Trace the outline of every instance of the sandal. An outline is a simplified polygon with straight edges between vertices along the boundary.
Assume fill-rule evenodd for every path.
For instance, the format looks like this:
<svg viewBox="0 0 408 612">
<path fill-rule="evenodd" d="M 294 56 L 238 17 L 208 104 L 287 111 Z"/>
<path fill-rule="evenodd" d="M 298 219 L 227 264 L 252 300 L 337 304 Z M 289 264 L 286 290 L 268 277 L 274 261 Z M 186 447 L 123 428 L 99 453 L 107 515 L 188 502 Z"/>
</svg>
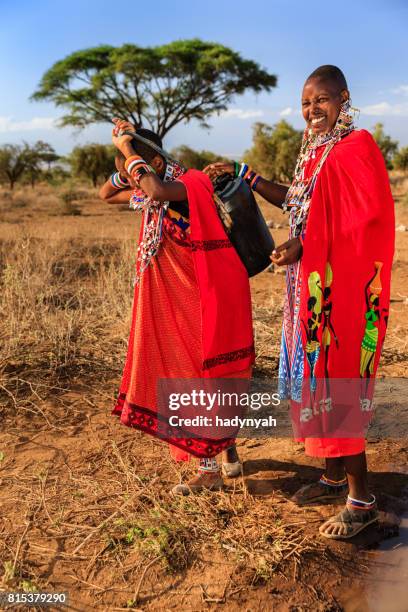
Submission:
<svg viewBox="0 0 408 612">
<path fill-rule="evenodd" d="M 290 499 L 299 506 L 329 501 L 334 501 L 344 499 L 348 486 L 347 479 L 345 478 L 340 481 L 334 481 L 329 479 L 324 474 L 318 482 L 302 486 Z"/>
<path fill-rule="evenodd" d="M 378 522 L 379 518 L 379 513 L 376 505 L 376 501 L 374 495 L 371 502 L 362 502 L 348 497 L 346 507 L 339 513 L 329 519 L 319 527 L 319 532 L 322 536 L 330 539 L 345 540 L 352 538 L 371 524 Z M 334 525 L 341 525 L 343 533 L 334 533 L 326 529 Z"/>
</svg>

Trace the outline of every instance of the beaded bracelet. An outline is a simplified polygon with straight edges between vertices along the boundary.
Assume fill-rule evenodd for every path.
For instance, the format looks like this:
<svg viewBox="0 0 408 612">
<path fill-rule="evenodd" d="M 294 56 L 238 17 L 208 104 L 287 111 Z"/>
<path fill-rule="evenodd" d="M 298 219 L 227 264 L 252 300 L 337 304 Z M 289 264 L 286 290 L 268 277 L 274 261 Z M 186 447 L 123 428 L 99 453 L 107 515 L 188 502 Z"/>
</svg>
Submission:
<svg viewBox="0 0 408 612">
<path fill-rule="evenodd" d="M 245 162 L 240 165 L 239 175 L 250 187 L 255 192 L 259 179 L 262 177 L 258 174 L 251 168 Z"/>
<path fill-rule="evenodd" d="M 138 165 L 141 164 L 146 164 L 145 160 L 138 155 L 133 155 L 129 157 L 128 157 L 125 162 L 125 168 L 129 175 L 130 174 L 131 174 L 133 169 Z"/>
<path fill-rule="evenodd" d="M 143 176 L 150 173 L 155 173 L 155 171 L 151 166 L 147 164 L 142 164 L 144 165 L 138 165 L 138 167 L 133 171 L 132 176 L 132 177 L 135 182 L 137 186 L 140 186 L 140 181 Z"/>
<path fill-rule="evenodd" d="M 239 177 L 244 178 L 244 177 L 250 168 L 249 167 L 245 162 L 243 162 L 240 167 L 240 170 L 238 174 Z"/>
<path fill-rule="evenodd" d="M 256 191 L 256 188 L 259 181 L 262 175 L 256 174 L 253 180 L 251 185 L 250 186 L 253 191 Z"/>
<path fill-rule="evenodd" d="M 129 184 L 128 180 L 120 175 L 120 172 L 116 172 L 111 175 L 110 180 L 112 187 L 118 190 L 126 188 L 130 185 Z"/>
</svg>

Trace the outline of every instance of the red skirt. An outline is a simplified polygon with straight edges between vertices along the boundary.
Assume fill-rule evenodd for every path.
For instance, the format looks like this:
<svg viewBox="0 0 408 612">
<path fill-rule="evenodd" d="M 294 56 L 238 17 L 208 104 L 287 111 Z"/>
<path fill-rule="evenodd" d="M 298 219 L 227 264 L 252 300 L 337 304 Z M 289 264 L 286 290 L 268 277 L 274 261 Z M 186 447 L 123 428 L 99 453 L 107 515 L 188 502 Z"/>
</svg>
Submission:
<svg viewBox="0 0 408 612">
<path fill-rule="evenodd" d="M 187 379 L 203 377 L 200 292 L 197 282 L 190 240 L 187 234 L 169 220 L 165 219 L 162 243 L 158 253 L 142 276 L 140 284 L 135 287 L 131 328 L 125 365 L 119 395 L 112 414 L 119 416 L 121 423 L 157 437 L 160 416 L 158 407 L 157 380 L 163 378 Z M 177 460 L 188 460 L 190 455 L 201 457 L 214 456 L 234 443 L 230 438 L 217 440 L 168 438 L 172 456 Z M 231 362 L 230 373 L 224 377 L 250 378 L 251 368 L 236 372 L 237 365 Z"/>
</svg>

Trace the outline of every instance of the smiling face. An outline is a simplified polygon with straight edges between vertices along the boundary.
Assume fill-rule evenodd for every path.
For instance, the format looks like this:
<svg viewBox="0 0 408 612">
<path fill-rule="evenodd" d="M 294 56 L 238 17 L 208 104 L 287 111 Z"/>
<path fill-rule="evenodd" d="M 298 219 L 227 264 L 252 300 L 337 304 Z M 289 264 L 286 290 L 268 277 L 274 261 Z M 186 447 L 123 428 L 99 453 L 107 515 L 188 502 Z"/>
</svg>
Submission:
<svg viewBox="0 0 408 612">
<path fill-rule="evenodd" d="M 349 98 L 349 93 L 347 89 L 339 90 L 335 83 L 330 81 L 312 77 L 306 81 L 302 94 L 302 113 L 309 129 L 311 128 L 315 135 L 327 133 L 333 128 L 336 122 L 341 108 L 341 104 Z"/>
</svg>

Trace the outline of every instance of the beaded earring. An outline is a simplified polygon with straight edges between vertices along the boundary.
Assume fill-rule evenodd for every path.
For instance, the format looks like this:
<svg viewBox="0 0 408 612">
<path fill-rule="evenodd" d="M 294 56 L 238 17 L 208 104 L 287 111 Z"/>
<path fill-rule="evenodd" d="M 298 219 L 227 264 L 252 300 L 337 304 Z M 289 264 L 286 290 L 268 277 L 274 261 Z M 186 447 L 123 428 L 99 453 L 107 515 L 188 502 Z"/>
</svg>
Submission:
<svg viewBox="0 0 408 612">
<path fill-rule="evenodd" d="M 351 99 L 349 98 L 342 103 L 340 109 L 339 115 L 337 120 L 336 125 L 344 129 L 348 129 L 354 122 L 355 117 L 358 112 L 359 115 L 359 110 L 351 105 Z"/>
</svg>

